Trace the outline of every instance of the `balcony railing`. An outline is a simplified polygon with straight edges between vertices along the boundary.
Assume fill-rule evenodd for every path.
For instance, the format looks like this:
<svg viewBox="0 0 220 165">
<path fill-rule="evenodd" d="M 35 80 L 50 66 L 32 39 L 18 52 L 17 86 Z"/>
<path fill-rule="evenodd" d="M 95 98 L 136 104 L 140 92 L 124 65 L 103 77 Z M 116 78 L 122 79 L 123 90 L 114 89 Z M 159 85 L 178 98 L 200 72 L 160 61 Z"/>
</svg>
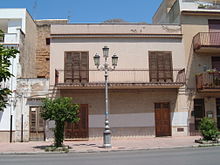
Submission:
<svg viewBox="0 0 220 165">
<path fill-rule="evenodd" d="M 3 44 L 18 44 L 18 34 L 16 33 L 5 33 L 0 39 L 0 43 Z"/>
<path fill-rule="evenodd" d="M 186 3 L 194 3 L 198 9 L 220 9 L 220 2 L 216 0 L 184 0 L 181 2 Z"/>
<path fill-rule="evenodd" d="M 194 51 L 201 52 L 205 51 L 204 52 L 210 51 L 210 52 L 215 51 L 217 51 L 215 50 L 220 51 L 220 32 L 202 32 L 198 33 L 195 37 L 194 35 L 193 42 Z"/>
<path fill-rule="evenodd" d="M 151 71 L 144 69 L 139 69 L 129 70 L 123 69 L 125 70 L 118 70 L 110 71 L 109 74 L 109 81 L 108 81 L 111 86 L 132 85 L 162 85 L 160 86 L 167 85 L 173 85 L 177 87 L 184 85 L 185 81 L 185 71 L 184 69 L 180 70 L 181 69 L 171 71 Z M 103 86 L 104 84 L 104 73 L 103 71 L 93 70 L 82 70 L 78 71 L 64 70 L 56 70 L 55 73 L 55 85 L 58 86 L 92 86 Z M 153 76 L 151 73 L 153 72 Z"/>
<path fill-rule="evenodd" d="M 196 76 L 196 81 L 197 89 L 200 91 L 219 91 L 220 89 L 220 72 L 216 71 L 214 72 L 205 72 L 200 74 Z"/>
</svg>

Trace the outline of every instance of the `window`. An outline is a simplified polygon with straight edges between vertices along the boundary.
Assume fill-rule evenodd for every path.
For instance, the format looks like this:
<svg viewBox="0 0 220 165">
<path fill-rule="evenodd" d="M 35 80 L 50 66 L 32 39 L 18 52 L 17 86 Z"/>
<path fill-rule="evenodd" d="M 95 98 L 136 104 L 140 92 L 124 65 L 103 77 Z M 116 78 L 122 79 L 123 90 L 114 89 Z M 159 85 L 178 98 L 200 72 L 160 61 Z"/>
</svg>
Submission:
<svg viewBox="0 0 220 165">
<path fill-rule="evenodd" d="M 172 58 L 172 52 L 168 51 L 149 51 L 149 66 L 150 82 L 173 82 L 173 75 Z"/>
<path fill-rule="evenodd" d="M 50 38 L 46 38 L 46 45 L 50 45 Z"/>
<path fill-rule="evenodd" d="M 89 53 L 87 52 L 66 52 L 65 54 L 64 75 L 64 79 L 66 83 L 84 83 L 88 82 L 89 78 Z"/>
</svg>

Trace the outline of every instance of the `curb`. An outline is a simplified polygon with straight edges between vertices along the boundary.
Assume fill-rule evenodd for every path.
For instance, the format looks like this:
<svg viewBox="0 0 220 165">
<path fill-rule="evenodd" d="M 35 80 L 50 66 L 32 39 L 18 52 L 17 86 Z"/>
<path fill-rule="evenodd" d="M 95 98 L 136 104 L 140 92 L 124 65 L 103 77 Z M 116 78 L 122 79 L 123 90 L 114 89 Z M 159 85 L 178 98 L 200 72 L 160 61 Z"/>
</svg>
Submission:
<svg viewBox="0 0 220 165">
<path fill-rule="evenodd" d="M 106 153 L 113 152 L 111 153 L 120 152 L 130 152 L 141 151 L 158 150 L 172 149 L 176 149 L 193 148 L 199 148 L 199 146 L 198 146 L 192 145 L 194 146 L 188 146 L 180 147 L 182 146 L 172 147 L 168 147 L 162 148 L 164 147 L 152 148 L 133 149 L 117 150 L 118 149 L 110 150 L 93 150 L 79 151 L 70 150 L 68 153 L 64 152 L 44 152 L 46 151 L 42 152 L 1 152 L 0 155 L 34 155 L 51 154 L 73 154 L 73 153 L 77 154 L 77 153 L 81 154 L 86 153 L 84 154 L 89 153 Z"/>
</svg>

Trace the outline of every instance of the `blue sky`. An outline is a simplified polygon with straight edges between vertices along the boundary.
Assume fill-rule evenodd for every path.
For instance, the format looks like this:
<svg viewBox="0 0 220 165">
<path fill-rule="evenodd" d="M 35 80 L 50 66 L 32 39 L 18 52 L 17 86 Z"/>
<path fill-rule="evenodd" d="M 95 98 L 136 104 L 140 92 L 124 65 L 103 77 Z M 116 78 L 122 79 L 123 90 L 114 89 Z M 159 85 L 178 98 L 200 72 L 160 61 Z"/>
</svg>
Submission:
<svg viewBox="0 0 220 165">
<path fill-rule="evenodd" d="M 125 21 L 132 22 L 144 22 L 151 23 L 151 19 L 154 13 L 159 6 L 162 0 L 1 0 L 0 8 L 27 8 L 30 13 L 34 19 L 46 19 L 65 18 L 69 18 L 71 23 L 95 23 L 102 22 L 109 19 L 118 18 L 124 19 Z"/>
</svg>

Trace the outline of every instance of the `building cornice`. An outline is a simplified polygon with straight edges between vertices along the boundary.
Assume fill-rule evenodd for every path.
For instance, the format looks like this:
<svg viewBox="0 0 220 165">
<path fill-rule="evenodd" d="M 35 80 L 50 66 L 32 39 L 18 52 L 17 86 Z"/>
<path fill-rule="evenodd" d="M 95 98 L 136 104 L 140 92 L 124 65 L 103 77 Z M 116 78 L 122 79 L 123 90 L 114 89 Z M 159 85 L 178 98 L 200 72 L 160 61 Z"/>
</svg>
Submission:
<svg viewBox="0 0 220 165">
<path fill-rule="evenodd" d="M 70 38 L 169 38 L 174 39 L 172 38 L 182 39 L 182 34 L 147 34 L 135 33 L 137 34 L 125 33 L 120 34 L 118 33 L 111 33 L 107 34 L 99 33 L 93 34 L 89 33 L 89 34 L 84 33 L 80 34 L 79 33 L 75 34 L 51 34 L 51 38 L 53 39 Z"/>
</svg>

